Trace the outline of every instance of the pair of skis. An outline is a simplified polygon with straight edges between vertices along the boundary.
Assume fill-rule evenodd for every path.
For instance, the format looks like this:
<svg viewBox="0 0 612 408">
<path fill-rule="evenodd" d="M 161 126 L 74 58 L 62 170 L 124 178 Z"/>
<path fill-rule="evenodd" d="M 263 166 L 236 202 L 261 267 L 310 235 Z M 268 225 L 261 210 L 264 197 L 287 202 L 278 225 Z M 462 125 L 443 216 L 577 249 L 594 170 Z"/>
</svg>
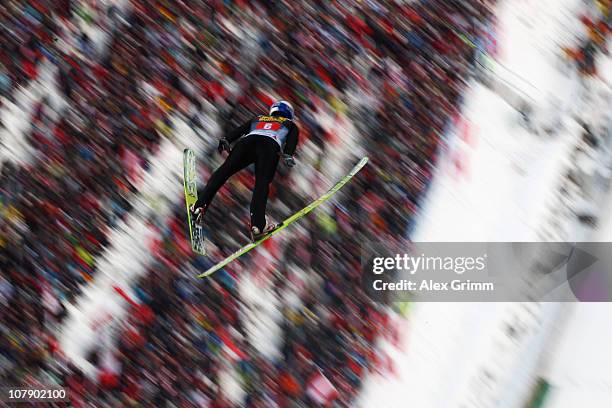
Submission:
<svg viewBox="0 0 612 408">
<path fill-rule="evenodd" d="M 368 157 L 363 157 L 351 170 L 351 171 L 323 195 L 304 208 L 284 220 L 281 226 L 258 240 L 248 244 L 239 249 L 201 274 L 196 277 L 200 278 L 208 277 L 224 267 L 236 259 L 250 251 L 273 236 L 279 233 L 293 223 L 297 221 L 328 200 L 354 177 L 368 162 Z M 197 177 L 196 160 L 194 152 L 190 149 L 185 149 L 183 157 L 184 163 L 184 187 L 190 238 L 193 251 L 201 255 L 206 255 L 204 242 L 204 238 L 202 226 L 198 224 L 193 220 L 189 208 L 197 201 Z"/>
</svg>

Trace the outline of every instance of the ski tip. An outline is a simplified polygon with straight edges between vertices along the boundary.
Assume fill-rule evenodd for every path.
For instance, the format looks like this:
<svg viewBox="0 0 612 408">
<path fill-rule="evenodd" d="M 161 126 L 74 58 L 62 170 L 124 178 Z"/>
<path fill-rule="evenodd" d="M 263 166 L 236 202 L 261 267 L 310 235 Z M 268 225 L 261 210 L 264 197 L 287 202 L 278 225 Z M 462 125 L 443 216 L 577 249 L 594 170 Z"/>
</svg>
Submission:
<svg viewBox="0 0 612 408">
<path fill-rule="evenodd" d="M 226 265 L 222 266 L 220 266 L 216 265 L 210 268 L 207 271 L 195 276 L 199 279 L 207 278 L 211 276 L 214 273 L 218 271 L 223 269 Z"/>
</svg>

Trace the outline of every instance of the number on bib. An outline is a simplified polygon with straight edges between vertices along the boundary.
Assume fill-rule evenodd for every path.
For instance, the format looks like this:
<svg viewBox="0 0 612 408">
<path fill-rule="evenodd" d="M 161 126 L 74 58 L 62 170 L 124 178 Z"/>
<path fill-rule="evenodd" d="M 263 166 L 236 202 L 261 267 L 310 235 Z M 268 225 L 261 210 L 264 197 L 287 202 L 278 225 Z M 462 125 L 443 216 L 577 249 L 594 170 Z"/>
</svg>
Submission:
<svg viewBox="0 0 612 408">
<path fill-rule="evenodd" d="M 280 128 L 281 124 L 277 122 L 258 122 L 256 126 L 256 129 L 261 130 L 267 130 L 276 131 Z"/>
</svg>

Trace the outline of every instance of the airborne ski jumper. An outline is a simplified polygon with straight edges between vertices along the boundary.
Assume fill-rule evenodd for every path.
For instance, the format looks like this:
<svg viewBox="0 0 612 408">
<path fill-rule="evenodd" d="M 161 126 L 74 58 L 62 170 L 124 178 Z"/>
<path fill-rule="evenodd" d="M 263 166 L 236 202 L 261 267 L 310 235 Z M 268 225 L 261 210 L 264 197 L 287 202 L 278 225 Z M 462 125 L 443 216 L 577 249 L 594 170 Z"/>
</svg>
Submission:
<svg viewBox="0 0 612 408">
<path fill-rule="evenodd" d="M 225 161 L 211 176 L 205 187 L 197 193 L 198 198 L 190 210 L 197 224 L 201 224 L 204 216 L 215 195 L 230 177 L 249 165 L 254 164 L 255 172 L 255 181 L 250 208 L 250 230 L 251 238 L 254 242 L 278 228 L 283 224 L 267 223 L 265 214 L 270 185 L 275 175 L 280 157 L 288 167 L 293 167 L 295 163 L 294 154 L 298 142 L 299 130 L 294 121 L 294 111 L 290 103 L 286 101 L 278 101 L 270 106 L 269 115 L 260 115 L 248 121 L 239 127 L 227 133 L 219 142 L 218 152 L 228 151 L 229 154 Z M 233 148 L 229 147 L 235 142 Z"/>
<path fill-rule="evenodd" d="M 368 163 L 368 157 L 362 157 L 349 172 L 326 192 L 306 206 L 290 215 L 281 223 L 267 223 L 265 214 L 270 184 L 274 177 L 280 157 L 288 167 L 295 166 L 294 154 L 298 142 L 299 130 L 293 120 L 295 111 L 287 101 L 278 101 L 271 106 L 269 114 L 255 117 L 236 129 L 229 132 L 219 141 L 218 152 L 228 151 L 229 155 L 225 161 L 211 176 L 206 186 L 200 191 L 197 187 L 196 164 L 195 153 L 189 148 L 184 149 L 183 158 L 184 191 L 190 239 L 193 251 L 201 255 L 206 255 L 202 224 L 203 218 L 215 195 L 218 191 L 232 175 L 252 164 L 255 168 L 255 184 L 251 204 L 251 221 L 250 232 L 252 242 L 241 247 L 196 277 L 203 278 L 210 276 L 299 220 L 329 200 L 359 172 Z M 234 146 L 230 149 L 232 142 Z"/>
</svg>

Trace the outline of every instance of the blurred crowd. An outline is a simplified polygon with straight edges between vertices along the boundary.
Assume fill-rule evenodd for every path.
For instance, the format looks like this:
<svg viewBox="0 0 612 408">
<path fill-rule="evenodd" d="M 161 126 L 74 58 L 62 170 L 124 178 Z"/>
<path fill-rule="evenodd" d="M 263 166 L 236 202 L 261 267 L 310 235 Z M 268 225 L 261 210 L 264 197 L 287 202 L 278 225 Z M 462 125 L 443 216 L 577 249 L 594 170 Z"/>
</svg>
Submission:
<svg viewBox="0 0 612 408">
<path fill-rule="evenodd" d="M 0 31 L 0 96 L 11 99 L 16 88 L 38 77 L 38 66 L 42 59 L 49 56 L 49 52 L 58 29 L 58 22 L 52 17 L 54 12 L 65 16 L 66 11 L 59 7 L 53 7 L 45 2 L 36 1 L 27 3 L 9 2 L 0 8 L 0 17 L 2 24 Z"/>
<path fill-rule="evenodd" d="M 31 158 L 23 164 L 3 163 L 0 178 L 0 380 L 4 383 L 29 384 L 54 382 L 69 387 L 74 406 L 226 406 L 233 404 L 220 385 L 221 373 L 230 362 L 237 370 L 246 393 L 246 407 L 349 406 L 356 397 L 365 374 L 376 366 L 375 341 L 386 330 L 386 309 L 370 300 L 361 288 L 359 249 L 363 241 L 374 236 L 390 244 L 406 238 L 419 203 L 429 183 L 446 124 L 457 111 L 460 97 L 474 59 L 475 49 L 456 33 L 475 39 L 484 35 L 492 16 L 493 0 L 392 2 L 185 1 L 132 2 L 121 7 L 110 3 L 39 0 L 34 2 L 13 1 L 2 4 L 0 87 L 9 102 L 20 88 L 38 80 L 37 68 L 44 62 L 52 64 L 62 104 L 45 95 L 33 104 L 27 140 L 32 150 Z M 293 102 L 302 131 L 301 142 L 315 145 L 319 154 L 310 164 L 318 171 L 330 150 L 337 147 L 334 135 L 319 122 L 322 109 L 355 123 L 359 142 L 373 161 L 354 183 L 348 186 L 332 211 L 305 219 L 298 233 L 286 235 L 282 246 L 273 240 L 265 249 L 276 257 L 275 263 L 259 264 L 256 253 L 237 260 L 204 284 L 192 276 L 211 265 L 208 258 L 194 257 L 185 238 L 184 210 L 179 196 L 171 218 L 156 225 L 159 237 L 150 247 L 154 261 L 144 277 L 133 284 L 129 318 L 120 324 L 116 350 L 93 349 L 88 360 L 100 370 L 91 378 L 64 358 L 55 333 L 66 314 L 66 307 L 95 276 L 97 258 L 108 246 L 108 232 L 130 211 L 139 169 L 145 171 L 162 138 L 172 136 L 172 116 L 182 117 L 200 131 L 203 116 L 213 114 L 225 126 L 233 126 L 252 114 L 264 111 L 273 95 Z M 278 294 L 293 289 L 300 301 L 283 306 L 281 358 L 266 358 L 249 341 L 240 314 L 239 279 L 254 272 L 267 274 Z M 243 241 L 252 175 L 238 175 L 217 198 L 207 217 L 208 236 L 216 245 L 210 258 L 217 259 Z M 282 174 L 270 202 L 272 215 L 301 207 L 313 198 L 291 187 L 291 174 Z M 217 162 L 204 157 L 201 177 L 205 178 Z M 102 48 L 93 34 L 105 32 Z M 203 100 L 215 106 L 216 112 L 205 111 Z"/>
<path fill-rule="evenodd" d="M 593 76 L 598 74 L 597 70 L 596 57 L 598 53 L 602 52 L 608 55 L 609 51 L 608 44 L 608 40 L 609 36 L 612 32 L 612 1 L 608 0 L 598 0 L 587 3 L 590 5 L 581 17 L 581 22 L 586 33 L 575 46 L 568 46 L 563 49 L 566 59 L 574 65 L 582 76 Z"/>
</svg>

